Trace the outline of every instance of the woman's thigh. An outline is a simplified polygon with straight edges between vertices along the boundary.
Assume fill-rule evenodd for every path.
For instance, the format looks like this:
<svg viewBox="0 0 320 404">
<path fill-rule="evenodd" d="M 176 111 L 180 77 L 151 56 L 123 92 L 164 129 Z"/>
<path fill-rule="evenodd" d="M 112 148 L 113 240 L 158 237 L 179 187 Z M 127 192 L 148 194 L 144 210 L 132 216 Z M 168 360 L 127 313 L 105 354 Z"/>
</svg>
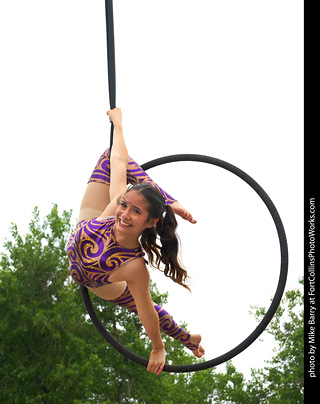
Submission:
<svg viewBox="0 0 320 404">
<path fill-rule="evenodd" d="M 108 185 L 96 182 L 90 182 L 87 186 L 81 203 L 79 216 L 78 221 L 90 219 L 100 216 L 110 202 L 110 186 Z"/>
</svg>

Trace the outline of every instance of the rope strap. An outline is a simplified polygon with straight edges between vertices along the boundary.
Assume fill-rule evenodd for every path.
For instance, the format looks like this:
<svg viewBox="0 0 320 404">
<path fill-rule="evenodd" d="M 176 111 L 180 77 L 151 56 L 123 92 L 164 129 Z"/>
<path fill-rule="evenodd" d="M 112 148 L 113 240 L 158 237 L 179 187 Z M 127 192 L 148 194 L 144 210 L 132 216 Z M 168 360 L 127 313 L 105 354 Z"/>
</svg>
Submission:
<svg viewBox="0 0 320 404">
<path fill-rule="evenodd" d="M 109 99 L 110 109 L 114 109 L 116 106 L 116 81 L 115 58 L 115 51 L 114 30 L 113 7 L 113 0 L 105 0 L 106 25 L 107 48 L 108 70 Z M 110 151 L 113 143 L 114 126 L 112 122 L 111 126 L 110 139 Z"/>
</svg>

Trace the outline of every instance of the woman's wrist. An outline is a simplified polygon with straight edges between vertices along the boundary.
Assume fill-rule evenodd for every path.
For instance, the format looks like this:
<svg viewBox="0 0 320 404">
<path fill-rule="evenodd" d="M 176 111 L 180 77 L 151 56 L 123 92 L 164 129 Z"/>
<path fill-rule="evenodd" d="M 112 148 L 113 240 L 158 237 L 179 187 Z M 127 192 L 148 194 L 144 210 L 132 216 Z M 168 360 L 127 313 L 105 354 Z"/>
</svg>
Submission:
<svg viewBox="0 0 320 404">
<path fill-rule="evenodd" d="M 153 350 L 154 352 L 158 352 L 164 350 L 165 350 L 165 346 L 163 342 L 160 344 L 153 344 Z"/>
<path fill-rule="evenodd" d="M 122 126 L 122 122 L 120 121 L 114 121 L 116 122 L 112 122 L 115 128 L 119 128 L 122 129 L 123 127 Z"/>
</svg>

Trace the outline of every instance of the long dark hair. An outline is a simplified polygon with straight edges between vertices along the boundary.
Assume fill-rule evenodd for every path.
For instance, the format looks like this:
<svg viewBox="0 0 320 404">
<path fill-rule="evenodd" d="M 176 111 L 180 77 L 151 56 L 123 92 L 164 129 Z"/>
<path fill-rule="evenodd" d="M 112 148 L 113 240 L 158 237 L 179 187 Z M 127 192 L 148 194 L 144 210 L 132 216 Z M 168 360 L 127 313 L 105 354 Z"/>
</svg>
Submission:
<svg viewBox="0 0 320 404">
<path fill-rule="evenodd" d="M 148 256 L 150 264 L 154 267 L 164 272 L 165 276 L 169 277 L 174 281 L 190 291 L 189 287 L 185 283 L 188 277 L 186 270 L 181 265 L 178 259 L 179 241 L 178 237 L 176 233 L 177 223 L 174 213 L 170 205 L 166 205 L 164 198 L 158 190 L 152 186 L 146 183 L 142 183 L 131 186 L 126 193 L 134 190 L 141 194 L 147 202 L 148 206 L 149 219 L 159 219 L 158 223 L 154 227 L 145 229 L 141 235 L 140 241 L 143 248 L 146 252 Z M 157 244 L 157 235 L 159 235 L 161 246 Z M 160 267 L 161 262 L 165 267 L 163 271 Z"/>
</svg>

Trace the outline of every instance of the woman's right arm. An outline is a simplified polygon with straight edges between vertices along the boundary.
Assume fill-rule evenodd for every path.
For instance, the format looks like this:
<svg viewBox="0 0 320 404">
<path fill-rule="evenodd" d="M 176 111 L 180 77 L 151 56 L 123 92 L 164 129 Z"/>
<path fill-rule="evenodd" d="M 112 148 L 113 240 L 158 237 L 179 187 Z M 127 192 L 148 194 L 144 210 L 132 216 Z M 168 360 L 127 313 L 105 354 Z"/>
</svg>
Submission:
<svg viewBox="0 0 320 404">
<path fill-rule="evenodd" d="M 110 172 L 110 191 L 109 189 L 110 202 L 99 217 L 100 219 L 114 215 L 117 207 L 117 200 L 119 196 L 127 190 L 127 169 L 129 158 L 127 149 L 124 138 L 122 124 L 122 113 L 120 108 L 116 108 L 107 112 L 110 120 L 114 126 L 113 146 L 110 157 L 110 168 L 112 168 Z"/>
</svg>

